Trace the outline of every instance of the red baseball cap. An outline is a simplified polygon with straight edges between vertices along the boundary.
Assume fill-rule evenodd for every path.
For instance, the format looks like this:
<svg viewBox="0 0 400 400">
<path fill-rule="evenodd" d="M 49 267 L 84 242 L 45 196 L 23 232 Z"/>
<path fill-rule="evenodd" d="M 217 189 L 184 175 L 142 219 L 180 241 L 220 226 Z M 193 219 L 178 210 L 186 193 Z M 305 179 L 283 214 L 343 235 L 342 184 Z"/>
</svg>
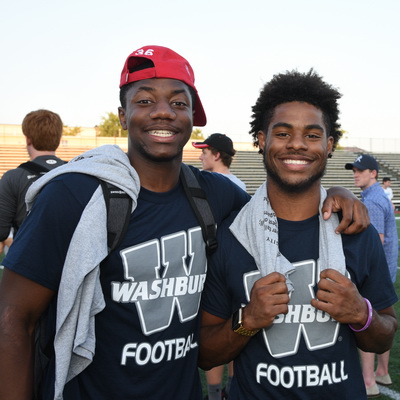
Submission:
<svg viewBox="0 0 400 400">
<path fill-rule="evenodd" d="M 204 109 L 194 84 L 195 79 L 193 70 L 187 60 L 175 52 L 168 48 L 160 46 L 144 46 L 129 55 L 124 65 L 121 75 L 120 88 L 130 83 L 142 80 L 156 78 L 164 78 L 180 80 L 192 88 L 195 92 L 196 98 L 194 109 L 193 125 L 197 126 L 205 126 L 207 121 Z"/>
</svg>

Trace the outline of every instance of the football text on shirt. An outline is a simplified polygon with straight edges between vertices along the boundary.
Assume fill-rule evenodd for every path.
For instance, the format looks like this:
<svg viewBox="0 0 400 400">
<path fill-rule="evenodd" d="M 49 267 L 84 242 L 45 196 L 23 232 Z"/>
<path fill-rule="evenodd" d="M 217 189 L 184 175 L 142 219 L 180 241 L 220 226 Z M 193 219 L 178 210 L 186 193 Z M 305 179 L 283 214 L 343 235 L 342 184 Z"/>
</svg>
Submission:
<svg viewBox="0 0 400 400">
<path fill-rule="evenodd" d="M 136 308 L 143 334 L 149 336 L 157 332 L 163 331 L 169 327 L 175 315 L 179 317 L 181 323 L 193 320 L 198 314 L 201 296 L 206 276 L 207 262 L 205 250 L 205 246 L 200 226 L 187 231 L 182 231 L 130 247 L 121 251 L 125 282 L 111 282 L 111 292 L 112 300 L 119 303 L 133 303 Z M 138 365 L 174 360 L 186 356 L 188 351 L 198 346 L 192 334 L 187 337 L 172 338 L 155 342 L 127 343 L 122 350 L 121 362 L 125 366 L 129 358 L 134 358 Z"/>
</svg>

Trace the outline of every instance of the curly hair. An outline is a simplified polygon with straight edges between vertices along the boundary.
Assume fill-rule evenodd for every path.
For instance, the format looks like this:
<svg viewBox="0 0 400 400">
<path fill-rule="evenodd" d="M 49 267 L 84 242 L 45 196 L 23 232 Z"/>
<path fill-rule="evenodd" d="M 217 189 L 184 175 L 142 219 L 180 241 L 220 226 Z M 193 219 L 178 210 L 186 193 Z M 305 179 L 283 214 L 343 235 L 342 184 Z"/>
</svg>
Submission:
<svg viewBox="0 0 400 400">
<path fill-rule="evenodd" d="M 306 102 L 316 107 L 322 111 L 325 124 L 327 128 L 327 135 L 334 138 L 333 148 L 333 152 L 342 134 L 338 120 L 339 116 L 338 101 L 341 97 L 340 92 L 336 89 L 322 80 L 323 79 L 312 69 L 306 73 L 301 73 L 295 70 L 275 75 L 272 80 L 265 84 L 261 91 L 256 103 L 252 108 L 252 117 L 250 134 L 252 135 L 254 147 L 258 147 L 258 132 L 261 130 L 266 133 L 276 107 L 281 104 L 295 101 Z M 260 148 L 259 153 L 263 152 Z"/>
</svg>

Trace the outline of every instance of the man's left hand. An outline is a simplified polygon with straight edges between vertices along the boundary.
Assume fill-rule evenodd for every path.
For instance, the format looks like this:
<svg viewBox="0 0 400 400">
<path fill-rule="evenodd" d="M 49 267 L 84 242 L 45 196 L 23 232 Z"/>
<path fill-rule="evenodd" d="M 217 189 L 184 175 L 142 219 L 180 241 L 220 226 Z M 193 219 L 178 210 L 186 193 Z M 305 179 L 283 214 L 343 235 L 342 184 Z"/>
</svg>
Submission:
<svg viewBox="0 0 400 400">
<path fill-rule="evenodd" d="M 312 299 L 311 304 L 316 308 L 327 313 L 337 321 L 341 323 L 352 324 L 359 324 L 364 327 L 368 317 L 368 308 L 365 301 L 352 281 L 337 271 L 332 269 L 326 269 L 320 273 L 320 280 L 318 284 L 318 291 L 316 295 L 316 299 Z"/>
</svg>

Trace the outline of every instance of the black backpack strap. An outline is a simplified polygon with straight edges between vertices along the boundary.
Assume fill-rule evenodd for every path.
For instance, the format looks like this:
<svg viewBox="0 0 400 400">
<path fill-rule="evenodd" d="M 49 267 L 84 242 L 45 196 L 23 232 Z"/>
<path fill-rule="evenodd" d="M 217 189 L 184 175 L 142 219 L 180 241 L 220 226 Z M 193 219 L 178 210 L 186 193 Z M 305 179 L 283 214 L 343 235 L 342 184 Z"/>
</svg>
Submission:
<svg viewBox="0 0 400 400">
<path fill-rule="evenodd" d="M 107 242 L 109 253 L 119 245 L 127 230 L 129 223 L 132 206 L 132 200 L 128 194 L 116 186 L 99 179 L 102 188 L 107 210 Z M 35 333 L 35 349 L 34 382 L 34 400 L 42 399 L 41 395 L 43 379 L 43 375 L 50 359 L 54 354 L 54 336 L 46 342 L 45 335 L 45 328 L 47 321 L 47 317 L 43 316 L 37 323 Z"/>
<path fill-rule="evenodd" d="M 50 169 L 44 166 L 31 161 L 27 161 L 27 162 L 20 164 L 18 167 L 26 170 L 34 174 L 42 174 L 46 173 L 50 171 Z"/>
<path fill-rule="evenodd" d="M 216 237 L 216 223 L 206 196 L 205 192 L 200 186 L 197 179 L 191 169 L 187 165 L 182 163 L 181 167 L 180 178 L 186 194 L 192 207 L 201 226 L 203 238 L 206 244 L 206 248 L 208 256 L 214 251 L 215 251 L 218 245 Z"/>
<path fill-rule="evenodd" d="M 132 200 L 126 192 L 116 186 L 101 180 L 100 180 L 106 205 L 107 213 L 107 229 L 108 237 L 107 237 L 109 253 L 119 245 L 127 230 L 129 223 L 132 207 Z"/>
</svg>

